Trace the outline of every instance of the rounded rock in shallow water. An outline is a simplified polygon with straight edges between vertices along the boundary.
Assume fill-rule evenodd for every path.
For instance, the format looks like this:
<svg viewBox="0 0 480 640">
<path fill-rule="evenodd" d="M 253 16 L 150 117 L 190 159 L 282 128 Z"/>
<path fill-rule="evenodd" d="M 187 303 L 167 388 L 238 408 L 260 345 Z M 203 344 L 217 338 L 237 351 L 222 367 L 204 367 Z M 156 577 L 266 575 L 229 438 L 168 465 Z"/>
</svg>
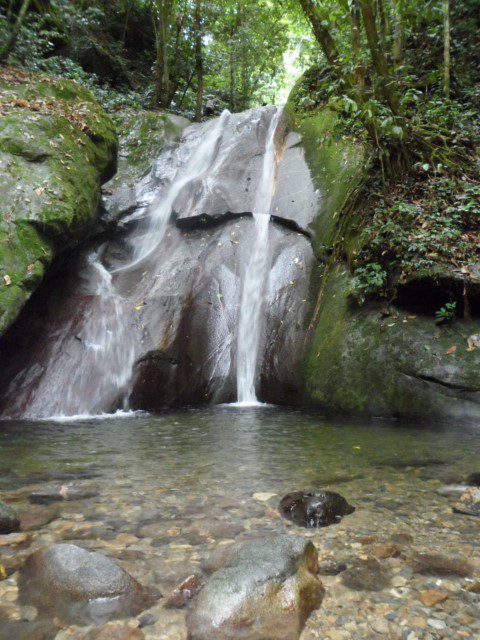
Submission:
<svg viewBox="0 0 480 640">
<path fill-rule="evenodd" d="M 20 526 L 20 521 L 16 512 L 8 505 L 0 500 L 0 534 L 6 534 L 14 532 L 19 530 Z"/>
<path fill-rule="evenodd" d="M 455 512 L 464 514 L 474 516 L 480 517 L 480 488 L 471 486 L 461 496 L 459 501 L 455 504 L 453 508 Z"/>
<path fill-rule="evenodd" d="M 50 547 L 40 549 L 29 556 L 20 573 L 19 584 L 19 603 L 37 606 L 40 613 L 59 616 L 63 619 L 76 622 L 103 622 L 113 618 L 137 614 L 153 602 L 153 594 L 148 594 L 139 583 L 113 561 L 98 553 L 90 552 L 71 544 L 57 544 Z"/>
<path fill-rule="evenodd" d="M 323 492 L 303 492 L 299 491 L 288 494 L 282 498 L 279 507 L 282 515 L 296 524 L 300 526 L 309 527 L 320 527 L 327 526 L 338 523 L 344 515 L 352 514 L 355 510 L 355 507 L 351 506 L 339 493 L 327 491 Z"/>
</svg>

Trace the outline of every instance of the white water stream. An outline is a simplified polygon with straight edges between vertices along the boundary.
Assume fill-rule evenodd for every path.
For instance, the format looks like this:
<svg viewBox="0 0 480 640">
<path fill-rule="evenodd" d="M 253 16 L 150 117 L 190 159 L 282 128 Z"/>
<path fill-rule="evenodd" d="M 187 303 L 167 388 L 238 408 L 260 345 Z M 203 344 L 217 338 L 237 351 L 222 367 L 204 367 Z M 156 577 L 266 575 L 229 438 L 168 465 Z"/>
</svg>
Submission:
<svg viewBox="0 0 480 640">
<path fill-rule="evenodd" d="M 253 208 L 253 217 L 256 229 L 255 241 L 249 262 L 245 271 L 241 301 L 237 340 L 237 405 L 250 406 L 258 404 L 255 386 L 260 338 L 263 325 L 262 320 L 262 312 L 265 284 L 268 271 L 268 242 L 270 215 L 270 210 L 275 188 L 276 155 L 275 134 L 282 110 L 278 109 L 271 120 L 267 136 L 261 175 L 259 180 Z"/>
</svg>

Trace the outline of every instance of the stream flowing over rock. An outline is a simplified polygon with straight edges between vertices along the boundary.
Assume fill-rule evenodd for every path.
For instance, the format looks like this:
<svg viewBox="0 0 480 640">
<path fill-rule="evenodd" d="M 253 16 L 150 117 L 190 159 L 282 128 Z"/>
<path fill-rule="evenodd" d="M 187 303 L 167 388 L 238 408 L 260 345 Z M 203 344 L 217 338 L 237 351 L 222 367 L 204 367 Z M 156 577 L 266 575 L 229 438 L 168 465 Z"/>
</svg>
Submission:
<svg viewBox="0 0 480 640">
<path fill-rule="evenodd" d="M 175 405 L 235 401 L 237 393 L 236 380 L 237 335 L 243 283 L 257 231 L 251 214 L 264 172 L 262 163 L 275 108 L 266 107 L 239 114 L 224 112 L 220 118 L 185 129 L 179 146 L 171 135 L 145 175 L 119 184 L 116 178 L 106 189 L 105 206 L 112 205 L 109 220 L 121 217 L 113 238 L 72 255 L 55 269 L 14 328 L 3 340 L 3 367 L 0 375 L 3 385 L 2 416 L 35 417 L 98 413 L 124 407 L 153 410 Z M 311 295 L 317 264 L 308 236 L 308 227 L 318 207 L 319 195 L 313 186 L 298 134 L 288 134 L 281 118 L 274 131 L 273 179 L 269 211 L 252 212 L 272 216 L 268 229 L 267 264 L 261 307 L 255 384 L 258 397 L 263 401 L 298 403 L 302 397 L 301 368 Z M 120 172 L 126 171 L 121 154 L 129 154 L 124 140 L 120 153 Z M 185 124 L 176 119 L 169 126 L 179 132 Z"/>
</svg>

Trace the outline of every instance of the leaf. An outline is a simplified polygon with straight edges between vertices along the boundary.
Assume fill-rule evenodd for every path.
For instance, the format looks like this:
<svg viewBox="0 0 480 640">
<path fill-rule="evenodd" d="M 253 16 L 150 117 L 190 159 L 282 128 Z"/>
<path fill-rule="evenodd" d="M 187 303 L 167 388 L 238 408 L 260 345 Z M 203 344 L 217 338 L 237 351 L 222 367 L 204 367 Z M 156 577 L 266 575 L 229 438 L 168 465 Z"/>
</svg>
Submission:
<svg viewBox="0 0 480 640">
<path fill-rule="evenodd" d="M 9 275 L 7 273 L 4 277 L 5 284 L 8 286 L 11 284 L 11 279 Z"/>
<path fill-rule="evenodd" d="M 467 351 L 470 352 L 474 350 L 475 350 L 475 345 L 473 339 L 470 337 L 468 337 L 467 340 Z"/>
<path fill-rule="evenodd" d="M 29 264 L 27 267 L 27 271 L 32 271 L 34 268 L 34 264 L 32 263 L 33 264 Z"/>
<path fill-rule="evenodd" d="M 456 346 L 452 346 L 446 351 L 446 355 L 452 355 L 456 353 L 457 349 L 457 347 Z"/>
<path fill-rule="evenodd" d="M 35 189 L 35 194 L 38 196 L 42 195 L 43 191 L 44 193 L 44 189 L 43 187 L 39 187 Z"/>
</svg>

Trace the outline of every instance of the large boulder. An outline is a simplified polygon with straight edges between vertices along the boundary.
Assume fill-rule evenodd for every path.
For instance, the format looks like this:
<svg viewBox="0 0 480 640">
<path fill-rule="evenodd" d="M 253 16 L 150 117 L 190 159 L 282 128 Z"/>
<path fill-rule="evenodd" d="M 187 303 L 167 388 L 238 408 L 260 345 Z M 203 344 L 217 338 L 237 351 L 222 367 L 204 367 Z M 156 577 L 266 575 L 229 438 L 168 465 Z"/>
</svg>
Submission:
<svg viewBox="0 0 480 640">
<path fill-rule="evenodd" d="M 283 497 L 280 503 L 280 511 L 284 517 L 290 520 L 299 526 L 310 527 L 322 527 L 331 525 L 340 522 L 343 516 L 354 512 L 355 508 L 348 503 L 346 499 L 338 493 L 329 491 L 315 492 L 305 492 L 300 491 L 291 493 Z"/>
<path fill-rule="evenodd" d="M 96 219 L 100 194 L 100 183 L 110 177 L 115 169 L 117 141 L 113 122 L 94 101 L 89 92 L 73 82 L 24 73 L 18 70 L 3 68 L 0 72 L 0 101 L 2 113 L 0 120 L 0 172 L 2 176 L 0 187 L 1 212 L 0 237 L 0 336 L 13 323 L 25 303 L 39 283 L 56 254 L 84 237 Z"/>
<path fill-rule="evenodd" d="M 19 584 L 19 600 L 22 604 L 33 605 L 46 615 L 58 615 L 71 621 L 87 623 L 91 621 L 101 622 L 117 617 L 135 615 L 151 604 L 153 594 L 149 594 L 137 581 L 111 560 L 98 553 L 90 552 L 71 544 L 56 544 L 50 547 L 40 549 L 30 555 L 20 573 Z"/>
<path fill-rule="evenodd" d="M 305 539 L 291 536 L 278 536 L 238 544 L 222 552 L 221 561 L 214 560 L 209 563 L 212 568 L 217 568 L 209 578 L 204 588 L 194 600 L 187 612 L 188 640 L 231 640 L 243 638 L 250 640 L 297 640 L 308 617 L 322 602 L 324 590 L 321 582 L 317 576 L 318 558 L 315 546 Z"/>
<path fill-rule="evenodd" d="M 20 521 L 18 516 L 16 512 L 8 505 L 0 500 L 0 534 L 8 534 L 19 530 L 20 526 Z"/>
</svg>

